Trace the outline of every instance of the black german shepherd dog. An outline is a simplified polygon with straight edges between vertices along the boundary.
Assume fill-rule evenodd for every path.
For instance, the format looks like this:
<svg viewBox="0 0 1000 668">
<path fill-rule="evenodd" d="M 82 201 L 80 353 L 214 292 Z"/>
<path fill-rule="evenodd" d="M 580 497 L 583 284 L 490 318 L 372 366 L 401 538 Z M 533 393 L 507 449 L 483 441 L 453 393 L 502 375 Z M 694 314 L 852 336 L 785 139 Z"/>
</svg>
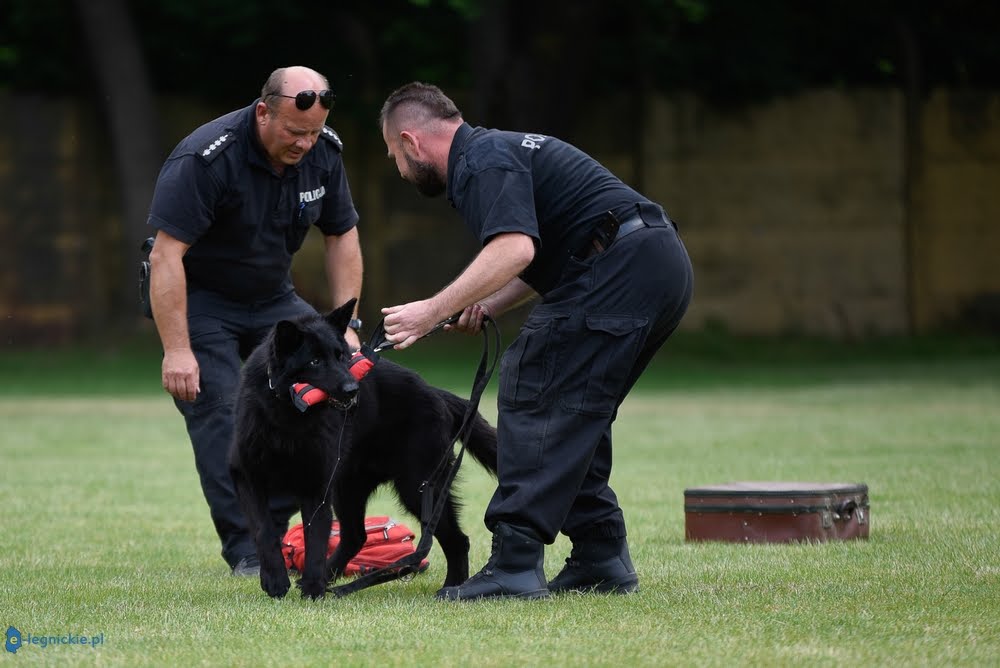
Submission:
<svg viewBox="0 0 1000 668">
<path fill-rule="evenodd" d="M 271 597 L 283 597 L 291 586 L 281 550 L 282 537 L 268 507 L 271 497 L 290 494 L 299 501 L 305 532 L 305 564 L 299 584 L 303 597 L 322 598 L 329 582 L 335 581 L 366 541 L 364 519 L 368 498 L 380 484 L 391 482 L 404 508 L 419 519 L 422 483 L 430 478 L 440 463 L 448 467 L 455 457 L 450 452 L 469 402 L 426 383 L 419 375 L 382 357 L 359 382 L 349 373 L 350 350 L 343 336 L 356 299 L 324 316 L 314 315 L 278 322 L 260 346 L 251 353 L 243 368 L 236 409 L 235 437 L 230 452 L 230 472 L 258 551 L 261 587 Z M 468 578 L 469 541 L 457 522 L 458 501 L 450 496 L 434 534 L 448 562 L 444 586 L 458 585 Z M 497 465 L 496 430 L 477 414 L 466 446 L 469 452 L 495 476 Z M 327 393 L 329 400 L 300 411 L 293 403 L 290 387 L 296 383 L 307 383 Z M 325 558 L 332 519 L 331 508 L 340 522 L 341 541 L 329 560 Z"/>
</svg>

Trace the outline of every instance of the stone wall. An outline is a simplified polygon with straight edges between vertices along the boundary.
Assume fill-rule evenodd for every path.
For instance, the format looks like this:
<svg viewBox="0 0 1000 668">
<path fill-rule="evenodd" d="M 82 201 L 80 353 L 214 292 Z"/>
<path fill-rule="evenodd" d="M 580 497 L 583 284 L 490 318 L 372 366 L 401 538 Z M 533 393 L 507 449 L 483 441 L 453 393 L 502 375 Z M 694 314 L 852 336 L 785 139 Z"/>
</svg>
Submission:
<svg viewBox="0 0 1000 668">
<path fill-rule="evenodd" d="M 915 174 L 912 204 L 913 320 L 919 330 L 959 320 L 1000 331 L 1000 171 L 1000 94 L 937 91 L 922 108 L 921 160 Z"/>
<path fill-rule="evenodd" d="M 804 332 L 843 336 L 904 331 L 906 325 L 903 234 L 901 97 L 895 93 L 819 91 L 730 114 L 717 114 L 692 97 L 657 101 L 650 118 L 645 154 L 648 193 L 659 199 L 681 223 L 683 235 L 696 265 L 696 297 L 686 325 L 692 327 L 714 320 L 736 331 L 757 333 Z"/>
<path fill-rule="evenodd" d="M 717 323 L 735 332 L 761 334 L 804 332 L 844 338 L 928 330 L 974 319 L 996 326 L 1000 304 L 1000 273 L 994 265 L 1000 244 L 1000 94 L 938 91 L 921 102 L 915 121 L 898 90 L 820 90 L 724 113 L 689 95 L 653 99 L 633 127 L 623 101 L 612 100 L 582 114 L 578 144 L 663 205 L 679 223 L 696 268 L 696 295 L 684 327 L 690 330 Z M 98 331 L 108 320 L 107 289 L 117 257 L 118 204 L 100 115 L 78 100 L 53 101 L 0 93 L 0 107 L 8 111 L 0 135 L 0 331 L 5 343 L 65 341 Z M 378 307 L 424 296 L 440 288 L 471 260 L 476 246 L 446 201 L 425 201 L 400 180 L 371 124 L 356 126 L 333 119 L 348 147 L 345 153 L 352 190 L 361 214 L 366 270 L 364 315 L 376 319 Z M 296 280 L 305 296 L 324 309 L 327 305 L 319 234 L 312 234 L 294 266 Z M 225 111 L 167 99 L 163 103 L 164 153 L 192 127 Z"/>
</svg>

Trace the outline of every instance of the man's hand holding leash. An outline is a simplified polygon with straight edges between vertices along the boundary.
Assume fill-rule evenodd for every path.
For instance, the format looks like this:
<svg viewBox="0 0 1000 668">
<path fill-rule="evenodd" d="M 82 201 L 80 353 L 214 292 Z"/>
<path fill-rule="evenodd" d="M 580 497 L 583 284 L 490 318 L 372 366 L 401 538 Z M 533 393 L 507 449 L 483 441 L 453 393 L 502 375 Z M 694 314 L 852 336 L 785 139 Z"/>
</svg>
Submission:
<svg viewBox="0 0 1000 668">
<path fill-rule="evenodd" d="M 450 313 L 441 313 L 436 309 L 432 299 L 428 299 L 390 307 L 383 308 L 382 312 L 385 317 L 383 323 L 387 341 L 393 344 L 394 349 L 399 350 L 405 349 L 421 338 L 429 333 L 441 322 L 450 316 Z"/>
<path fill-rule="evenodd" d="M 492 313 L 485 303 L 479 302 L 464 309 L 455 322 L 444 327 L 445 331 L 456 331 L 471 335 L 477 335 L 482 331 L 483 325 L 485 319 L 492 319 Z"/>
<path fill-rule="evenodd" d="M 477 335 L 482 331 L 484 320 L 491 317 L 490 311 L 483 303 L 477 303 L 467 307 L 460 312 L 446 319 L 442 319 L 434 315 L 434 310 L 428 306 L 430 300 L 384 308 L 381 312 L 385 313 L 384 326 L 387 340 L 394 344 L 394 349 L 399 350 L 407 348 L 417 340 L 440 328 L 446 331 L 457 331 L 471 335 Z"/>
</svg>

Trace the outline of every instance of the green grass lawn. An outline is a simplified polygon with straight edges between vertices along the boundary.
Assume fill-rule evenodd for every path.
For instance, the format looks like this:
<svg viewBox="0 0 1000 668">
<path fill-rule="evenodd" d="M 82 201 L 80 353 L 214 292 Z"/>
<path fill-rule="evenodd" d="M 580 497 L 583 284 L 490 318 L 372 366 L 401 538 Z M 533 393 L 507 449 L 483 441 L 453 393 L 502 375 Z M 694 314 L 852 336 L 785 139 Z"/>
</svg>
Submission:
<svg viewBox="0 0 1000 668">
<path fill-rule="evenodd" d="M 388 583 L 336 601 L 268 600 L 255 581 L 229 577 L 202 498 L 182 420 L 158 385 L 158 359 L 151 349 L 87 353 L 10 352 L 0 355 L 0 503 L 5 519 L 0 545 L 0 623 L 38 637 L 102 637 L 102 645 L 24 645 L 8 662 L 81 665 L 410 666 L 999 665 L 1000 653 L 1000 357 L 996 342 L 900 343 L 856 347 L 759 342 L 732 346 L 680 339 L 672 357 L 660 357 L 623 407 L 615 430 L 616 462 L 612 481 L 625 511 L 642 592 L 629 597 L 565 596 L 534 602 L 443 603 L 432 599 L 444 576 L 443 558 L 435 546 L 429 571 L 407 582 Z M 866 482 L 871 492 L 871 539 L 865 542 L 789 545 L 688 544 L 684 541 L 683 488 L 734 480 L 800 480 Z M 460 394 L 467 394 L 479 350 L 429 346 L 391 355 Z M 494 483 L 469 459 L 459 480 L 473 571 L 484 564 L 491 540 L 480 520 Z M 388 514 L 418 528 L 384 492 L 369 504 L 369 515 Z M 546 551 L 546 574 L 557 573 L 570 547 L 563 537 Z M 495 418 L 495 381 L 483 402 L 483 414 Z"/>
</svg>

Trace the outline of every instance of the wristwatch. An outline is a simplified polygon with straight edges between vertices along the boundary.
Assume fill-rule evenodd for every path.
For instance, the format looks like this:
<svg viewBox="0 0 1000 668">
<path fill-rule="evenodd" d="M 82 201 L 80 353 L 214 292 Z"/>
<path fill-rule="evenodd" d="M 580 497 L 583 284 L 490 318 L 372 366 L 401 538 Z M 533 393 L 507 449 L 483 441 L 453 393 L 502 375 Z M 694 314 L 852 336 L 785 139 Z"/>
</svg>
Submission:
<svg viewBox="0 0 1000 668">
<path fill-rule="evenodd" d="M 363 325 L 362 320 L 357 318 L 354 318 L 348 321 L 347 327 L 356 331 L 359 332 Z"/>
</svg>

